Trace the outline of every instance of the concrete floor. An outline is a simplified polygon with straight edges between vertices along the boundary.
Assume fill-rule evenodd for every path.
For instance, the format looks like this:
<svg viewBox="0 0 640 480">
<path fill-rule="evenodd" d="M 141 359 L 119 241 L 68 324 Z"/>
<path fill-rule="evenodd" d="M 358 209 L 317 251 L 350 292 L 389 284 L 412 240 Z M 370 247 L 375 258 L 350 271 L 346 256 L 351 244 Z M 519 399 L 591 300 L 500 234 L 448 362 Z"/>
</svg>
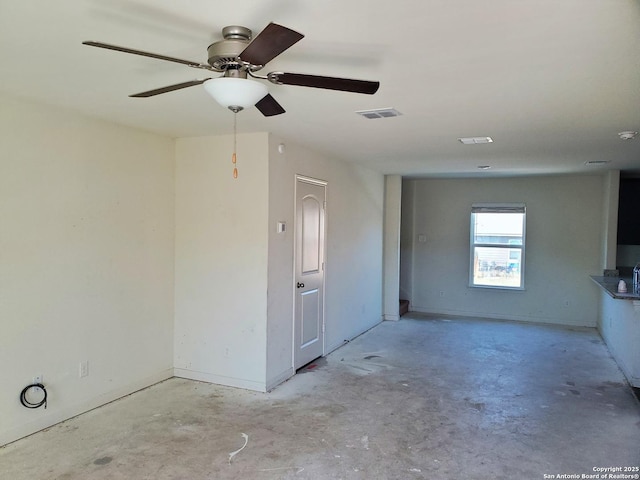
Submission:
<svg viewBox="0 0 640 480">
<path fill-rule="evenodd" d="M 315 364 L 267 395 L 179 379 L 171 379 L 0 449 L 0 477 L 13 480 L 70 479 L 203 479 L 543 479 L 545 474 L 592 474 L 594 467 L 640 466 L 640 406 L 596 331 L 483 320 L 447 320 L 410 315 L 395 323 L 383 323 Z"/>
</svg>

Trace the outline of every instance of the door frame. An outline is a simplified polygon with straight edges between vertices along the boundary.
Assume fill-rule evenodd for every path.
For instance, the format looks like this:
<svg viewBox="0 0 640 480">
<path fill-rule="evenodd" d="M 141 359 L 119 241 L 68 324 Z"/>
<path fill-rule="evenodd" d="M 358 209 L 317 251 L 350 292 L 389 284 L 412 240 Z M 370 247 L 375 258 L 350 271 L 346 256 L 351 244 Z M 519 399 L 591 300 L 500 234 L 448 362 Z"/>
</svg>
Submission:
<svg viewBox="0 0 640 480">
<path fill-rule="evenodd" d="M 291 285 L 293 301 L 292 310 L 292 336 L 291 341 L 292 347 L 292 355 L 291 360 L 294 373 L 297 369 L 296 364 L 296 312 L 297 290 L 296 286 L 297 270 L 298 266 L 296 262 L 297 256 L 297 242 L 295 238 L 298 227 L 297 197 L 298 191 L 298 183 L 303 182 L 324 187 L 324 213 L 323 230 L 324 242 L 322 254 L 323 275 L 322 276 L 322 294 L 321 299 L 323 307 L 322 310 L 321 329 L 322 341 L 322 357 L 326 355 L 326 293 L 327 240 L 327 229 L 328 181 L 323 180 L 299 174 L 295 174 L 294 183 L 294 222 L 293 263 L 292 280 Z"/>
</svg>

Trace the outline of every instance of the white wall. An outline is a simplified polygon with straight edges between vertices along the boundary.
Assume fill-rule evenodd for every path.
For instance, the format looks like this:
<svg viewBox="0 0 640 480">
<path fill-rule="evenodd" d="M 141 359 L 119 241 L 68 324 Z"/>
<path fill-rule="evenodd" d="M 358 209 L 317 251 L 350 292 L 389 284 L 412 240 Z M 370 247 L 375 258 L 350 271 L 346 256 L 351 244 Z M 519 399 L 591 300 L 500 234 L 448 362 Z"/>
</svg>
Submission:
<svg viewBox="0 0 640 480">
<path fill-rule="evenodd" d="M 293 266 L 294 187 L 296 174 L 328 181 L 326 214 L 327 228 L 325 292 L 325 344 L 327 353 L 380 322 L 382 317 L 382 260 L 384 176 L 368 169 L 327 157 L 272 135 L 270 143 L 269 250 L 269 283 L 267 349 L 267 383 L 270 388 L 292 373 L 292 343 L 294 285 Z M 285 234 L 276 233 L 277 221 L 286 221 L 288 228 Z M 284 154 L 277 151 L 281 143 L 285 145 Z"/>
<path fill-rule="evenodd" d="M 602 275 L 603 188 L 605 183 L 602 176 L 550 176 L 546 177 L 436 180 L 408 180 L 403 184 L 402 273 L 401 291 L 408 293 L 412 310 L 432 313 L 520 320 L 571 325 L 595 326 L 597 321 L 598 300 L 588 275 Z M 471 204 L 483 202 L 524 202 L 527 209 L 525 292 L 468 287 L 469 267 L 469 229 Z M 419 234 L 426 235 L 426 243 L 416 242 Z"/>
<path fill-rule="evenodd" d="M 0 96 L 0 340 L 0 444 L 4 444 L 172 375 L 173 277 L 173 140 L 76 115 L 68 111 Z M 47 409 L 28 410 L 19 403 L 19 392 L 38 374 L 42 374 L 50 397 Z M 79 363 L 88 361 L 90 375 L 79 379 Z"/>
<path fill-rule="evenodd" d="M 268 133 L 239 135 L 237 141 L 239 178 L 233 179 L 231 157 L 233 146 L 233 136 L 216 136 L 178 139 L 176 145 L 176 252 L 175 275 L 175 371 L 178 376 L 261 391 L 265 391 L 267 294 L 269 173 Z"/>
<path fill-rule="evenodd" d="M 416 182 L 410 181 L 403 181 L 401 187 L 401 224 L 400 247 L 400 298 L 404 300 L 410 300 L 412 297 L 412 291 L 414 284 L 413 278 L 414 244 L 417 244 L 417 239 L 414 234 L 415 227 L 414 216 L 417 209 L 414 205 Z"/>
</svg>

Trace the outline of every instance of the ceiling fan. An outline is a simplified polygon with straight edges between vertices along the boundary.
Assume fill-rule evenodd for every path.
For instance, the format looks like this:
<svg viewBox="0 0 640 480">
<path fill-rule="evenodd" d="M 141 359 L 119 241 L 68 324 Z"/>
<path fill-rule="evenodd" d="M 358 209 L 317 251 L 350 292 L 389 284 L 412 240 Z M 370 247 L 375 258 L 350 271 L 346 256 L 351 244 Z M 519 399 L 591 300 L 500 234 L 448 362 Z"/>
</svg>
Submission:
<svg viewBox="0 0 640 480">
<path fill-rule="evenodd" d="M 279 85 L 293 85 L 366 94 L 373 94 L 379 89 L 379 82 L 274 71 L 263 76 L 256 73 L 277 56 L 302 39 L 304 35 L 275 23 L 270 23 L 252 40 L 252 30 L 242 26 L 228 26 L 222 29 L 223 40 L 214 43 L 209 46 L 207 63 L 201 63 L 94 41 L 84 41 L 85 45 L 102 48 L 179 63 L 190 67 L 224 73 L 219 77 L 193 80 L 163 87 L 131 95 L 131 97 L 145 98 L 197 85 L 204 84 L 205 90 L 216 100 L 236 113 L 243 109 L 254 105 L 265 117 L 285 113 L 284 109 L 269 93 L 265 84 L 248 78 L 263 80 Z"/>
</svg>

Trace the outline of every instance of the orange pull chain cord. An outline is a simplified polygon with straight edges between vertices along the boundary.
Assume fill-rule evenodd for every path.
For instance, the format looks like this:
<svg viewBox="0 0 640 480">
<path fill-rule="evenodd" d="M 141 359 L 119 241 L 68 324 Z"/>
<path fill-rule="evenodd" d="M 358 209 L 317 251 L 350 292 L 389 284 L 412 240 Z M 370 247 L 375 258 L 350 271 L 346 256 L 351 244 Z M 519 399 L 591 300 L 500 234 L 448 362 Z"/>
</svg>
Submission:
<svg viewBox="0 0 640 480">
<path fill-rule="evenodd" d="M 238 171 L 236 166 L 235 168 L 236 160 L 236 154 L 235 151 L 232 155 L 232 162 L 234 165 L 233 173 L 233 177 L 235 180 L 238 176 Z"/>
<path fill-rule="evenodd" d="M 234 112 L 234 138 L 233 145 L 232 164 L 234 165 L 233 172 L 233 178 L 237 180 L 238 174 L 238 172 L 236 164 L 237 160 L 236 152 L 236 148 L 237 142 L 236 143 L 237 129 L 237 113 Z"/>
</svg>

